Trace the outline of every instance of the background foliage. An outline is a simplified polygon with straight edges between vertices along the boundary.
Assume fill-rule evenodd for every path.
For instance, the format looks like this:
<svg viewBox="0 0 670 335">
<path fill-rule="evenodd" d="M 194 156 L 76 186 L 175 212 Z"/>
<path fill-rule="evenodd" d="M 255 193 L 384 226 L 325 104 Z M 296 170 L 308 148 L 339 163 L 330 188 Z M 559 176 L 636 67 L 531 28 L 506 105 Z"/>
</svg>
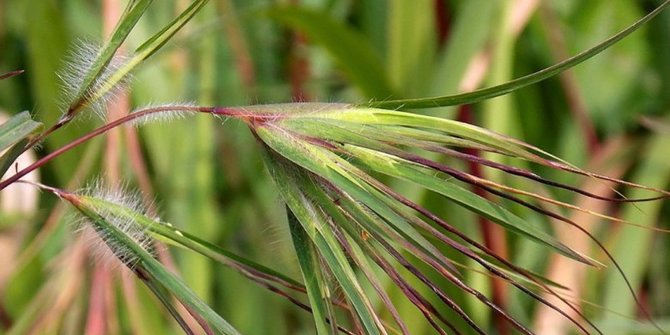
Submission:
<svg viewBox="0 0 670 335">
<path fill-rule="evenodd" d="M 659 1 L 606 0 L 500 1 L 481 0 L 419 1 L 326 1 L 212 0 L 163 50 L 138 70 L 127 94 L 117 100 L 116 106 L 194 101 L 199 104 L 224 106 L 297 101 L 363 102 L 368 100 L 443 95 L 499 83 L 540 69 L 587 48 L 622 29 L 655 6 Z M 41 182 L 73 190 L 101 174 L 140 189 L 152 200 L 162 217 L 189 232 L 300 279 L 282 204 L 261 161 L 260 151 L 244 123 L 224 122 L 203 116 L 115 132 L 109 140 L 99 140 L 67 154 L 40 170 Z M 465 108 L 432 108 L 429 114 L 465 120 L 524 140 L 590 170 L 665 189 L 670 178 L 668 105 L 670 95 L 670 15 L 667 11 L 634 35 L 570 72 L 509 95 Z M 12 189 L 0 194 L 3 204 L 20 198 L 24 209 L 2 207 L 0 214 L 0 254 L 7 257 L 0 275 L 0 334 L 45 333 L 180 333 L 143 286 L 129 284 L 135 279 L 86 260 L 64 208 L 51 196 L 39 195 L 38 204 L 30 207 L 31 195 Z M 0 73 L 25 68 L 26 74 L 0 82 L 0 106 L 9 116 L 27 109 L 48 125 L 62 114 L 62 84 L 58 76 L 77 41 L 102 41 L 104 27 L 114 20 L 115 1 L 46 0 L 42 1 L 0 0 Z M 196 254 L 174 250 L 176 268 L 192 289 L 244 334 L 312 334 L 314 329 L 308 314 L 230 270 Z M 606 334 L 653 333 L 652 327 L 618 315 L 637 315 L 636 306 L 620 278 L 611 270 L 586 271 L 550 255 L 524 239 L 497 236 L 499 247 L 516 263 L 562 282 L 581 284 L 576 296 L 600 306 L 582 305 Z M 662 234 L 581 217 L 579 213 L 564 212 L 599 235 L 613 253 L 660 324 L 670 327 L 670 280 L 667 238 Z M 416 188 L 397 183 L 401 192 L 449 219 L 474 237 L 481 238 L 477 217 Z M 599 210 L 641 225 L 668 228 L 668 208 L 661 201 L 634 205 L 599 204 Z M 183 10 L 190 2 L 161 0 L 139 21 L 126 46 L 130 51 Z M 548 316 L 527 298 L 508 290 L 504 299 L 507 308 L 528 324 L 553 324 L 547 328 L 560 332 L 556 316 Z M 85 118 L 49 137 L 39 155 L 78 137 L 98 121 Z M 449 292 L 483 324 L 495 328 L 488 311 L 461 292 Z M 416 335 L 433 331 L 408 302 L 398 308 Z M 604 259 L 589 244 L 557 228 L 556 234 L 597 259 Z M 573 176 L 555 175 L 556 179 L 607 194 L 607 188 Z M 489 279 L 473 273 L 466 278 L 471 285 L 489 292 Z M 558 193 L 558 197 L 588 208 L 595 205 L 574 195 Z M 511 207 L 532 222 L 547 220 L 522 208 Z M 492 173 L 489 178 L 506 178 Z"/>
</svg>

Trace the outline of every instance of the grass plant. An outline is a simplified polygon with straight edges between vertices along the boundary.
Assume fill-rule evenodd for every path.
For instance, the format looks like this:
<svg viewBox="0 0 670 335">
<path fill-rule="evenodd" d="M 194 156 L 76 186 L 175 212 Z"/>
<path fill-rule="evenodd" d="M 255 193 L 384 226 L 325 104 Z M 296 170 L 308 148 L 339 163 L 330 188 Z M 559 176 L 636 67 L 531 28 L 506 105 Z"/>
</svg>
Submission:
<svg viewBox="0 0 670 335">
<path fill-rule="evenodd" d="M 51 0 L 30 6 L 14 0 L 0 5 L 31 18 L 31 24 L 10 20 L 0 24 L 0 41 L 9 46 L 0 57 L 0 106 L 19 111 L 25 102 L 38 106 L 39 113 L 17 112 L 0 127 L 0 203 L 11 185 L 42 189 L 40 211 L 17 214 L 4 206 L 0 211 L 0 235 L 18 228 L 25 235 L 10 273 L 0 275 L 0 334 L 171 334 L 312 334 L 590 334 L 667 333 L 668 329 L 667 216 L 668 180 L 666 109 L 670 74 L 664 56 L 670 55 L 668 1 L 550 1 L 502 2 L 468 1 L 381 2 L 315 1 L 310 4 L 271 4 L 266 1 L 207 0 L 156 2 L 150 0 L 102 1 L 99 6 L 72 0 L 59 7 Z M 56 63 L 90 23 L 100 23 L 107 36 L 101 44 L 81 40 L 64 66 Z M 20 155 L 38 149 L 39 158 L 23 167 L 14 162 Z M 21 179 L 38 170 L 45 176 L 39 182 Z"/>
</svg>

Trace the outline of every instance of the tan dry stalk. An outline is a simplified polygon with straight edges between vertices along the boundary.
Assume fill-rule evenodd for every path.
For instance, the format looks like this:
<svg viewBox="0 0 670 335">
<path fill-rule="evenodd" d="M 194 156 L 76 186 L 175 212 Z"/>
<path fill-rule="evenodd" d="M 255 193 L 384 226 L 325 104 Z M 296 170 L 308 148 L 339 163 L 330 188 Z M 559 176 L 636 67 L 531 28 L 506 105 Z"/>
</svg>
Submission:
<svg viewBox="0 0 670 335">
<path fill-rule="evenodd" d="M 0 194 L 0 213 L 11 216 L 30 216 L 35 214 L 38 204 L 38 190 L 30 185 L 21 183 L 17 183 L 8 187 L 6 191 Z M 17 259 L 26 230 L 27 226 L 22 224 L 17 224 L 7 229 L 0 230 L 0 265 L 0 297 L 7 282 L 7 281 L 14 271 L 17 264 Z M 20 167 L 28 166 L 36 160 L 33 150 L 28 150 L 18 157 L 15 163 Z M 33 182 L 39 182 L 40 177 L 39 170 L 35 170 L 24 177 L 23 179 Z M 2 124 L 10 118 L 0 111 L 0 124 Z M 5 174 L 2 179 L 6 178 L 14 173 L 13 166 Z M 5 152 L 0 152 L 1 156 Z"/>
<path fill-rule="evenodd" d="M 550 258 L 547 278 L 570 288 L 570 294 L 574 301 L 580 301 L 582 297 L 583 284 L 588 268 L 576 262 L 554 254 Z M 624 162 L 620 160 L 617 164 L 611 164 L 611 158 L 622 150 L 623 140 L 619 138 L 606 143 L 599 155 L 594 157 L 589 170 L 616 178 L 620 178 L 626 170 Z M 543 306 L 539 306 L 535 319 L 534 328 L 538 335 L 563 335 L 570 334 L 573 327 L 564 317 Z M 587 256 L 591 253 L 592 242 L 586 234 L 576 233 L 574 228 L 566 225 L 562 222 L 554 222 L 554 229 L 559 240 L 569 247 Z M 587 178 L 581 187 L 601 196 L 613 196 L 613 184 L 591 178 Z M 584 212 L 572 211 L 569 218 L 583 227 L 592 233 L 602 219 Z M 602 212 L 607 212 L 607 207 L 612 204 L 584 196 L 579 196 L 574 203 L 578 206 L 591 211 Z M 552 303 L 562 308 L 573 316 L 576 316 L 576 312 L 570 309 L 554 296 L 545 293 L 543 297 Z"/>
</svg>

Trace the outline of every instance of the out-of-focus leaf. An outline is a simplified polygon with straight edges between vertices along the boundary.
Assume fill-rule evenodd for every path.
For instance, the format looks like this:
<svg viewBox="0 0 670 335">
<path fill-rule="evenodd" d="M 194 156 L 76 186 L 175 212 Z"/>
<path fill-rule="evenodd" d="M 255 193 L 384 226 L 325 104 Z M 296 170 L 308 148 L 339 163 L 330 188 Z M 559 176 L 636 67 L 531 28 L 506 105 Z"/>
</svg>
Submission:
<svg viewBox="0 0 670 335">
<path fill-rule="evenodd" d="M 387 69 L 394 87 L 407 97 L 425 96 L 426 88 L 430 86 L 430 80 L 425 80 L 432 75 L 435 52 L 437 48 L 436 42 L 435 3 L 428 1 L 422 1 L 390 0 L 388 4 L 387 38 L 388 42 L 386 58 L 388 62 Z M 373 98 L 380 99 L 387 98 L 382 96 L 373 96 Z"/>
<path fill-rule="evenodd" d="M 323 46 L 339 64 L 352 81 L 369 97 L 386 98 L 392 96 L 393 91 L 390 86 L 389 81 L 385 73 L 382 60 L 365 38 L 349 28 L 334 20 L 325 13 L 298 7 L 275 7 L 268 11 L 269 15 L 280 22 L 303 32 L 314 42 Z"/>
<path fill-rule="evenodd" d="M 641 283 L 650 257 L 655 255 L 652 249 L 654 235 L 652 231 L 630 226 L 624 226 L 617 233 L 616 244 L 613 248 L 612 254 L 623 270 L 633 288 L 637 288 Z M 670 138 L 667 134 L 660 134 L 653 137 L 639 169 L 633 177 L 633 181 L 646 185 L 660 187 L 666 186 L 670 180 L 670 165 L 667 156 Z M 611 310 L 628 315 L 633 315 L 638 308 L 635 299 L 630 293 L 626 282 L 619 276 L 611 272 L 604 286 L 604 309 Z M 622 216 L 625 220 L 646 226 L 653 227 L 657 222 L 663 203 L 658 201 L 627 205 L 624 210 Z M 603 329 L 608 334 L 625 334 L 625 331 L 620 331 L 618 327 Z M 608 324 L 616 321 L 616 316 L 612 314 L 607 314 L 604 319 L 603 323 Z M 642 190 L 631 190 L 630 197 L 636 197 L 644 193 Z"/>
<path fill-rule="evenodd" d="M 14 116 L 4 123 L 0 125 L 0 152 L 15 144 L 37 131 L 40 127 L 41 123 L 32 120 L 29 112 L 25 111 Z"/>
<path fill-rule="evenodd" d="M 0 74 L 0 80 L 1 80 L 13 77 L 21 74 L 25 72 L 22 70 L 17 70 L 15 71 L 8 72 L 6 73 Z"/>
</svg>

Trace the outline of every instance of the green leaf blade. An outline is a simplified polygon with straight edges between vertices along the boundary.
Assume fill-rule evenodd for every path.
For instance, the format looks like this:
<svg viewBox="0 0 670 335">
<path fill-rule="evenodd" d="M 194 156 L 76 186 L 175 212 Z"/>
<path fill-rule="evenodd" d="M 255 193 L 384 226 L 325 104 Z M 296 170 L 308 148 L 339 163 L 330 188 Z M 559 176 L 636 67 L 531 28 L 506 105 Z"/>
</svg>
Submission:
<svg viewBox="0 0 670 335">
<path fill-rule="evenodd" d="M 593 47 L 561 62 L 534 73 L 519 78 L 502 84 L 465 93 L 445 96 L 425 98 L 392 100 L 382 101 L 382 100 L 359 104 L 361 106 L 390 109 L 418 109 L 451 106 L 474 103 L 504 95 L 554 76 L 583 62 L 597 55 L 618 42 L 638 29 L 647 22 L 656 16 L 670 4 L 670 1 L 665 1 L 651 12 L 625 29 Z"/>
</svg>

